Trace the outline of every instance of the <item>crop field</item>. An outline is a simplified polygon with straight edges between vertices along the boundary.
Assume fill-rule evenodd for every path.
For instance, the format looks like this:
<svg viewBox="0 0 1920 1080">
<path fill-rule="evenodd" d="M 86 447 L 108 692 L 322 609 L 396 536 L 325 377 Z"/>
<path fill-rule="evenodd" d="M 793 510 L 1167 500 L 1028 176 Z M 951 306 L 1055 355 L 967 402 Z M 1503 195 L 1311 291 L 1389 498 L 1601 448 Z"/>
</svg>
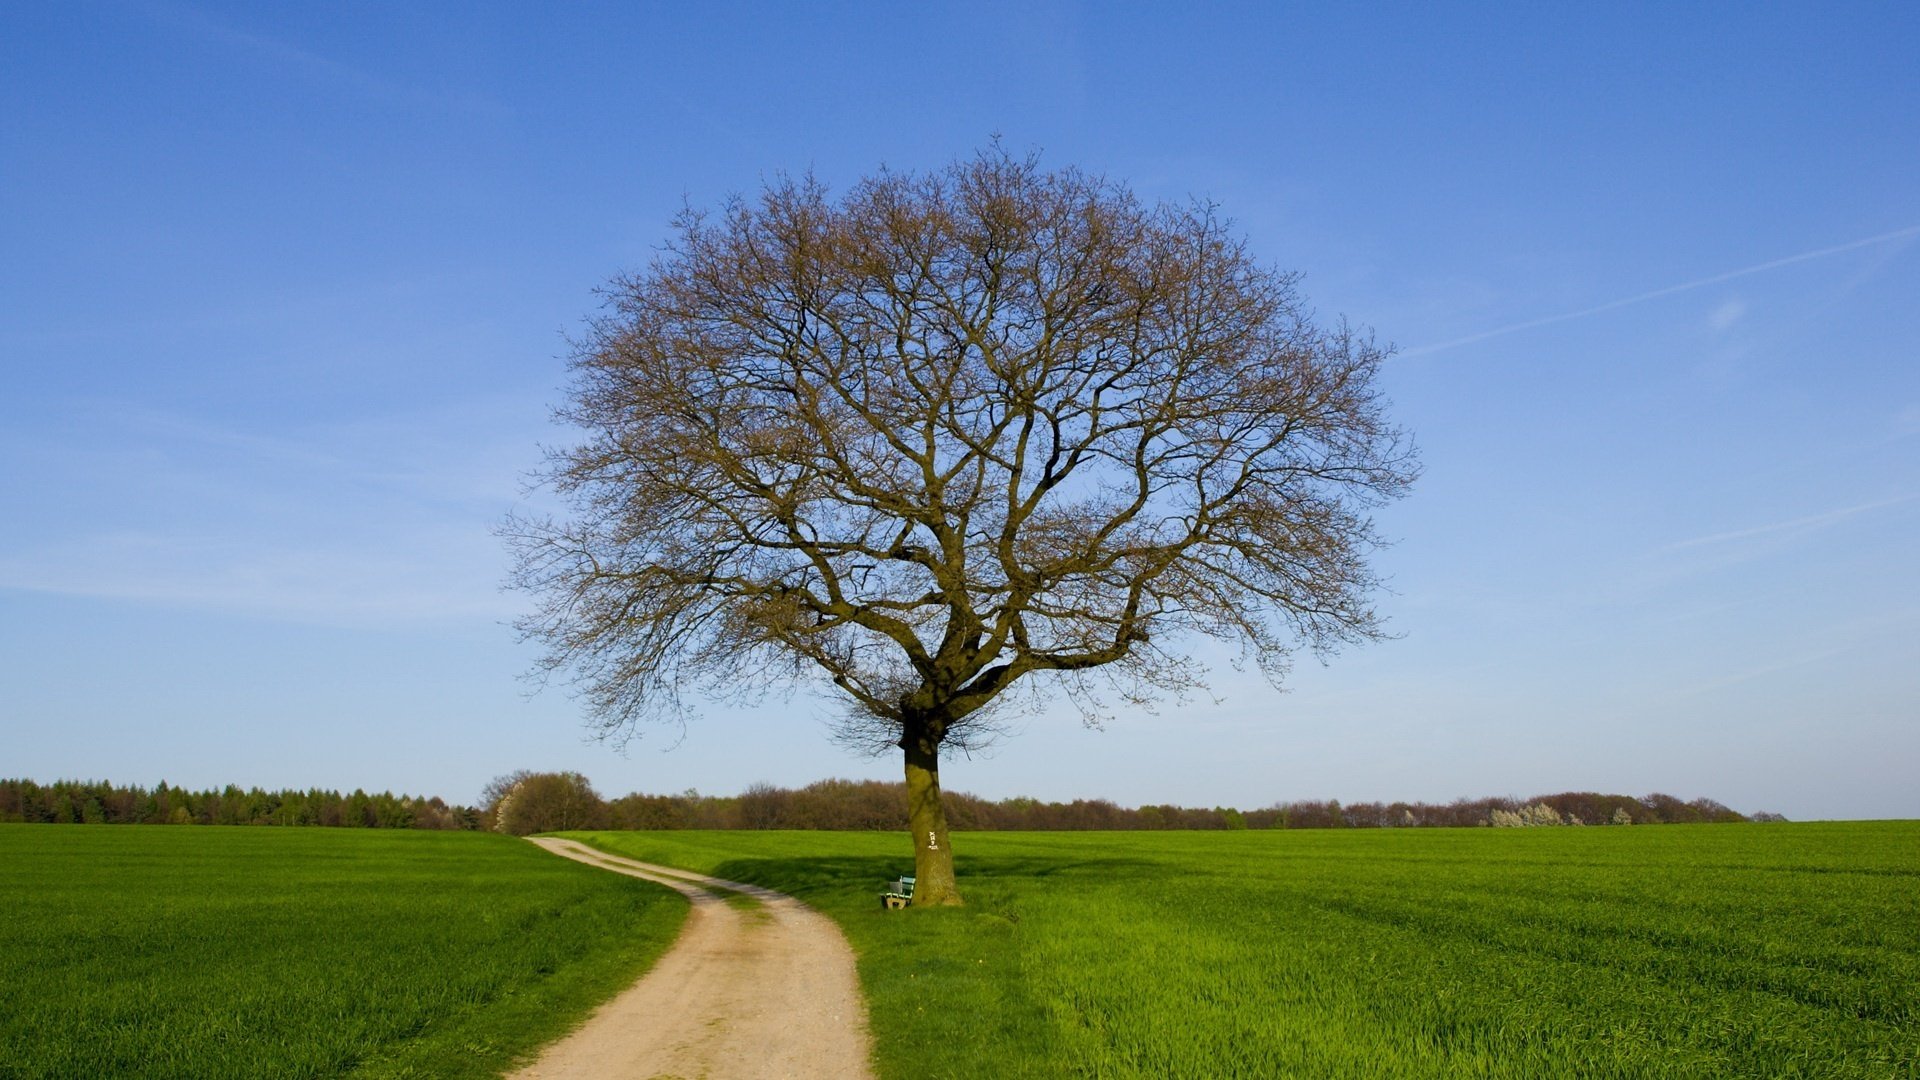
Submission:
<svg viewBox="0 0 1920 1080">
<path fill-rule="evenodd" d="M 881 913 L 876 898 L 882 882 L 912 866 L 904 836 L 856 833 L 575 833 L 608 850 L 786 890 L 835 917 L 859 953 L 883 1077 L 1920 1077 L 1920 822 L 1531 829 L 1432 829 L 1186 833 L 993 833 L 955 837 L 967 909 Z"/>
<path fill-rule="evenodd" d="M 635 977 L 669 944 L 688 910 L 681 898 L 662 888 L 558 859 L 518 840 L 486 834 L 292 828 L 0 825 L 0 1077 L 286 1078 L 331 1076 L 432 1077 L 495 1076 L 519 1055 L 552 1038 Z"/>
</svg>

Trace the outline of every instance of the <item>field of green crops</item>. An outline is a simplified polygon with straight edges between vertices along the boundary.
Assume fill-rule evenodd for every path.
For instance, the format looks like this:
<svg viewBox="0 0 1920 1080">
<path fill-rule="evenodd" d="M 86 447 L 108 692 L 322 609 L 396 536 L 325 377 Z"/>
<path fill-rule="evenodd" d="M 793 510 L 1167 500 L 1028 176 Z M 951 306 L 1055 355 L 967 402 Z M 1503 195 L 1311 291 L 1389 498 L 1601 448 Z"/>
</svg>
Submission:
<svg viewBox="0 0 1920 1080">
<path fill-rule="evenodd" d="M 516 1057 L 553 1038 L 637 975 L 668 945 L 688 910 L 681 898 L 662 888 L 554 857 L 518 840 L 493 835 L 351 829 L 0 825 L 0 1078 L 284 1078 L 340 1076 L 494 1077 Z"/>
<path fill-rule="evenodd" d="M 883 880 L 911 868 L 904 836 L 849 833 L 577 833 L 611 851 L 792 891 L 837 919 L 860 954 L 883 1077 L 1920 1077 L 1920 822 L 1532 829 L 1308 831 L 1216 833 L 969 834 L 955 838 L 967 909 L 882 913 L 875 898 Z"/>
</svg>

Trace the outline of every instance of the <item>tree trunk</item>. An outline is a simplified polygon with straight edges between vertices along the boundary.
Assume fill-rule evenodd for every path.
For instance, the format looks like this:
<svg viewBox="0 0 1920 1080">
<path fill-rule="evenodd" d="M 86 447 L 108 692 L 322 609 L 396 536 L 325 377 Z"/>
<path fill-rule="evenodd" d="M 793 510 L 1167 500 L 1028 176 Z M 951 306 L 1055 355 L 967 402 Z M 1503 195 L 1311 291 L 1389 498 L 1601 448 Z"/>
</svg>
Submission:
<svg viewBox="0 0 1920 1080">
<path fill-rule="evenodd" d="M 902 741 L 905 757 L 905 775 L 909 804 L 909 824 L 915 847 L 915 885 L 913 906 L 958 905 L 962 902 L 956 886 L 952 856 L 938 773 L 938 737 L 927 733 L 909 731 Z"/>
</svg>

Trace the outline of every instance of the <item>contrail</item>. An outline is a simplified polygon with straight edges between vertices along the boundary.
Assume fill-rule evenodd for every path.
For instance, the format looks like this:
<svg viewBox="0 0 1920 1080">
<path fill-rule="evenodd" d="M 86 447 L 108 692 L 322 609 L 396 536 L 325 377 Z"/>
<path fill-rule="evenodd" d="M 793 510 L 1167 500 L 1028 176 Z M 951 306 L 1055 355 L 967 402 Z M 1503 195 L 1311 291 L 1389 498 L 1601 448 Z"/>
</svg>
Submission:
<svg viewBox="0 0 1920 1080">
<path fill-rule="evenodd" d="M 1667 545 L 1668 551 L 1721 543 L 1726 541 L 1746 539 L 1812 527 L 1824 526 L 1864 512 L 1909 503 L 1920 496 L 1908 494 L 1778 522 L 1687 539 Z"/>
<path fill-rule="evenodd" d="M 1422 355 L 1477 342 L 1537 327 L 1573 320 L 1771 270 L 1844 252 L 1920 235 L 1920 224 L 1865 238 L 1772 260 L 1684 283 L 1653 290 L 1579 310 L 1526 321 L 1447 341 L 1415 347 L 1398 353 L 1401 358 Z"/>
</svg>

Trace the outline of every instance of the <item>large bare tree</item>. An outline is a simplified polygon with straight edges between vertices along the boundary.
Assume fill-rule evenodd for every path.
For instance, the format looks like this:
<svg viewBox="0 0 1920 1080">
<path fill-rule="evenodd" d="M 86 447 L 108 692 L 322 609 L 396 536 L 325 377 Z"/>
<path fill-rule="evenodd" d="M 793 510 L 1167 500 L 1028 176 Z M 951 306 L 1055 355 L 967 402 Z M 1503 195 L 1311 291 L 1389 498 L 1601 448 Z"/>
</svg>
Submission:
<svg viewBox="0 0 1920 1080">
<path fill-rule="evenodd" d="M 1195 686 L 1203 672 L 1176 648 L 1196 634 L 1235 642 L 1275 680 L 1295 642 L 1319 651 L 1379 635 L 1366 558 L 1377 542 L 1367 512 L 1405 489 L 1415 470 L 1405 439 L 1386 420 L 1374 380 L 1384 352 L 1343 325 L 1316 324 L 1288 275 L 1258 263 L 1210 205 L 1145 205 L 1124 186 L 1072 170 L 1050 172 L 995 147 L 932 174 L 879 173 L 835 200 L 815 179 L 782 179 L 714 214 L 684 213 L 675 239 L 645 272 L 616 279 L 573 360 L 574 386 L 561 418 L 585 432 L 583 441 L 550 454 L 544 477 L 571 501 L 564 520 L 511 520 L 517 584 L 541 598 L 521 629 L 546 645 L 545 667 L 575 678 L 604 734 L 625 735 L 640 721 L 681 712 L 686 692 L 725 693 L 811 678 L 831 683 L 846 702 L 848 737 L 903 751 L 920 905 L 959 902 L 938 778 L 940 752 L 976 742 L 1006 705 L 1059 689 L 1097 715 L 1103 687 L 1134 703 Z"/>
</svg>

